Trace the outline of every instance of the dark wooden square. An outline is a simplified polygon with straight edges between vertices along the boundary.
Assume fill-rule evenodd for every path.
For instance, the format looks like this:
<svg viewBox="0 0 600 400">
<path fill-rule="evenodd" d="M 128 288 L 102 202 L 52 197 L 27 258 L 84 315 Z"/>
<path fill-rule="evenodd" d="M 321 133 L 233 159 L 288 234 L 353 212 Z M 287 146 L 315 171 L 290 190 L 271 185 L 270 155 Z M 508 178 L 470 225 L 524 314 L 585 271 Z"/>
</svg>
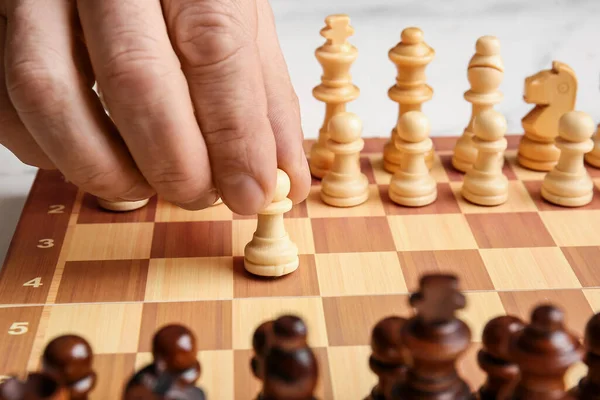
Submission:
<svg viewBox="0 0 600 400">
<path fill-rule="evenodd" d="M 316 253 L 370 252 L 385 251 L 395 251 L 395 247 L 393 239 L 386 217 L 353 217 L 349 218 L 317 218 L 311 220 Z"/>
<path fill-rule="evenodd" d="M 300 263 L 298 269 L 292 273 L 281 277 L 272 278 L 266 277 L 260 277 L 249 273 L 244 269 L 244 257 L 234 257 L 234 298 L 257 297 L 274 297 L 297 296 L 319 296 L 319 288 L 314 255 L 299 255 Z"/>
<path fill-rule="evenodd" d="M 202 221 L 200 222 L 181 222 L 155 223 L 151 254 L 151 258 L 205 257 L 224 256 L 232 256 L 232 221 Z"/>
<path fill-rule="evenodd" d="M 121 301 L 140 301 L 144 299 L 149 260 L 110 260 L 108 261 L 79 261 L 66 263 L 58 290 L 56 301 L 58 303 L 116 302 Z"/>
<path fill-rule="evenodd" d="M 170 324 L 181 324 L 188 327 L 194 334 L 197 340 L 198 350 L 223 350 L 232 348 L 232 301 L 197 301 L 191 302 L 146 303 L 143 307 L 139 344 L 139 352 L 150 352 L 152 338 L 155 332 L 164 326 Z"/>
<path fill-rule="evenodd" d="M 472 214 L 464 215 L 480 248 L 507 248 L 530 247 L 540 247 L 555 246 L 554 241 L 537 213 L 525 212 L 521 213 Z"/>
</svg>

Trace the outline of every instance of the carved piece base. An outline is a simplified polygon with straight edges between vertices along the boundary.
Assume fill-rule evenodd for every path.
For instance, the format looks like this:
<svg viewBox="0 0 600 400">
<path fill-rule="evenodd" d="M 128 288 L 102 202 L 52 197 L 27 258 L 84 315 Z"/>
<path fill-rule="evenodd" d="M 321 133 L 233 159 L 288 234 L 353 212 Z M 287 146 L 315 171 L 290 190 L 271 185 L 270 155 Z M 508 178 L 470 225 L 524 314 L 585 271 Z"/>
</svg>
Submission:
<svg viewBox="0 0 600 400">
<path fill-rule="evenodd" d="M 586 154 L 585 156 L 585 160 L 589 165 L 594 167 L 596 168 L 600 168 L 600 151 L 593 151 L 591 152 Z"/>
<path fill-rule="evenodd" d="M 311 174 L 314 177 L 318 179 L 322 179 L 330 170 L 333 164 L 334 158 L 335 155 L 328 149 L 323 145 L 322 145 L 317 142 L 312 146 L 310 154 L 309 163 Z"/>
<path fill-rule="evenodd" d="M 567 207 L 579 207 L 587 205 L 592 201 L 594 185 L 587 172 L 583 175 L 575 179 L 570 174 L 554 169 L 546 175 L 542 185 L 541 192 L 542 197 L 547 201 L 556 205 Z"/>
<path fill-rule="evenodd" d="M 519 145 L 517 159 L 518 163 L 523 167 L 531 170 L 538 171 L 547 172 L 552 170 L 558 161 L 560 154 L 560 150 L 555 146 L 553 142 L 544 142 L 536 141 L 525 135 L 522 138 Z"/>
<path fill-rule="evenodd" d="M 469 132 L 465 132 L 459 139 L 456 144 L 452 160 L 452 164 L 455 169 L 461 172 L 466 173 L 471 167 L 476 160 L 478 152 L 474 145 L 472 139 L 473 135 Z"/>
<path fill-rule="evenodd" d="M 109 211 L 120 212 L 127 212 L 136 210 L 144 207 L 149 203 L 149 199 L 147 199 L 136 201 L 110 201 L 98 198 L 97 200 L 100 207 L 104 209 Z"/>
</svg>

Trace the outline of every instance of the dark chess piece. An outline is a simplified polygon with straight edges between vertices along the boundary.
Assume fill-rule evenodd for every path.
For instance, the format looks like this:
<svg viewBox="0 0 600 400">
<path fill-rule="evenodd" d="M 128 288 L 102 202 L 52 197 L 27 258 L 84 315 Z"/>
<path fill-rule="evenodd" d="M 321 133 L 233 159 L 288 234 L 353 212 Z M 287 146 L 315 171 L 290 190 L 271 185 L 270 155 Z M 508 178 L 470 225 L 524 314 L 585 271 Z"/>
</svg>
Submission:
<svg viewBox="0 0 600 400">
<path fill-rule="evenodd" d="M 254 332 L 252 340 L 252 345 L 254 352 L 254 354 L 251 360 L 251 369 L 254 376 L 262 382 L 264 382 L 264 362 L 270 343 L 272 331 L 273 321 L 266 321 L 259 326 Z M 260 393 L 258 397 L 260 398 Z"/>
<path fill-rule="evenodd" d="M 96 382 L 96 374 L 93 368 L 93 352 L 91 347 L 86 340 L 76 335 L 64 335 L 56 338 L 49 342 L 44 351 L 42 357 L 42 371 L 55 377 L 58 381 L 70 390 L 70 400 L 87 400 L 90 392 L 94 389 Z"/>
<path fill-rule="evenodd" d="M 128 400 L 140 399 L 147 400 L 161 399 L 170 400 L 205 400 L 205 393 L 195 385 L 200 376 L 201 368 L 197 356 L 198 351 L 194 334 L 186 327 L 174 324 L 166 326 L 157 331 L 153 338 L 152 345 L 153 362 L 135 374 L 126 386 L 123 399 Z"/>
<path fill-rule="evenodd" d="M 0 400 L 70 400 L 68 389 L 51 375 L 43 373 L 30 373 L 24 382 L 16 378 L 11 378 L 7 380 L 0 385 Z"/>
<path fill-rule="evenodd" d="M 500 316 L 489 321 L 484 328 L 482 335 L 482 349 L 478 352 L 477 359 L 480 368 L 487 373 L 487 379 L 478 392 L 480 400 L 501 400 L 510 398 L 519 376 L 519 369 L 517 365 L 509 360 L 509 347 L 512 335 L 524 329 L 525 325 L 519 318 L 512 316 Z"/>
<path fill-rule="evenodd" d="M 271 342 L 264 361 L 264 384 L 261 397 L 262 400 L 315 400 L 314 393 L 318 379 L 318 364 L 314 354 L 307 344 L 307 327 L 300 318 L 288 315 L 280 317 L 273 322 Z"/>
<path fill-rule="evenodd" d="M 458 291 L 458 280 L 455 275 L 435 274 L 422 277 L 420 281 L 420 291 L 410 296 L 410 303 L 417 311 L 416 315 L 408 320 L 402 328 L 402 340 L 411 356 L 412 362 L 406 374 L 405 380 L 393 389 L 392 399 L 401 400 L 464 400 L 473 398 L 470 388 L 458 374 L 455 361 L 468 349 L 471 339 L 471 333 L 469 327 L 455 316 L 455 311 L 465 307 L 465 297 Z"/>
<path fill-rule="evenodd" d="M 514 334 L 510 347 L 510 357 L 519 367 L 521 376 L 512 396 L 512 400 L 553 400 L 566 398 L 564 376 L 568 368 L 582 359 L 583 355 L 583 347 L 579 342 L 576 336 L 566 331 L 563 324 L 564 316 L 562 310 L 550 305 L 540 305 L 534 309 L 531 315 L 531 322 L 521 331 Z"/>
<path fill-rule="evenodd" d="M 370 394 L 365 400 L 385 400 L 391 398 L 392 388 L 396 385 L 404 381 L 408 365 L 406 349 L 401 340 L 401 332 L 403 325 L 407 322 L 404 318 L 392 316 L 383 319 L 377 323 L 373 329 L 371 336 L 371 347 L 372 353 L 369 359 L 369 367 L 378 377 L 378 383 L 372 390 Z"/>
<path fill-rule="evenodd" d="M 600 400 L 600 312 L 591 318 L 586 325 L 584 337 L 584 344 L 587 351 L 584 357 L 584 361 L 588 368 L 587 375 L 581 380 L 577 386 L 570 391 L 570 395 L 574 398 L 580 400 Z"/>
</svg>

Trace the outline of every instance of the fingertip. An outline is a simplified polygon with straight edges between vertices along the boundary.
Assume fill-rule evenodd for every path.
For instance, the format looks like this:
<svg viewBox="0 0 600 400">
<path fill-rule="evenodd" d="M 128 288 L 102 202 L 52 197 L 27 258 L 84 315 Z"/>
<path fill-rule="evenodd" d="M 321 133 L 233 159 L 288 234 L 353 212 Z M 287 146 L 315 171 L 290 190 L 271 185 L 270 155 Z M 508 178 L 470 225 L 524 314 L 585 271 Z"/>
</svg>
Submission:
<svg viewBox="0 0 600 400">
<path fill-rule="evenodd" d="M 290 176 L 291 184 L 291 189 L 288 197 L 292 200 L 295 205 L 305 201 L 309 194 L 312 180 L 307 160 L 304 154 L 302 161 L 298 167 L 294 168 L 286 169 L 286 173 Z"/>
<path fill-rule="evenodd" d="M 251 215 L 256 214 L 267 206 L 273 193 L 274 183 L 265 182 L 268 185 L 261 185 L 254 176 L 241 172 L 238 172 L 221 177 L 218 182 L 219 191 L 224 202 L 233 212 L 242 215 Z"/>
</svg>

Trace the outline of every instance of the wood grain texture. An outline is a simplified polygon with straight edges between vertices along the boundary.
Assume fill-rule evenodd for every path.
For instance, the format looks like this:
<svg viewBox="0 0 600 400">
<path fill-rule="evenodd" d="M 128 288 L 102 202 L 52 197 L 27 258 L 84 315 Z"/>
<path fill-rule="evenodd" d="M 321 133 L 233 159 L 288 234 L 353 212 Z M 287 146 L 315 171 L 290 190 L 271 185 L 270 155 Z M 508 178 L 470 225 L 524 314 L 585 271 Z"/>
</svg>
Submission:
<svg viewBox="0 0 600 400">
<path fill-rule="evenodd" d="M 600 268 L 598 268 L 598 262 L 600 259 L 600 246 L 591 246 L 589 247 L 564 247 L 561 249 L 563 253 L 577 277 L 583 287 L 600 287 Z"/>
<path fill-rule="evenodd" d="M 43 307 L 16 307 L 12 308 L 0 308 L 0 353 L 2 356 L 0 359 L 0 375 L 21 375 L 27 371 L 27 364 L 31 351 L 34 342 L 35 336 L 42 313 Z"/>
<path fill-rule="evenodd" d="M 109 384 L 98 384 L 95 389 L 91 392 L 90 400 L 97 400 L 116 399 L 121 396 L 125 381 L 124 377 L 130 377 L 134 372 L 136 353 L 123 353 L 121 354 L 101 354 L 94 357 L 93 367 L 98 376 L 97 382 L 101 383 L 114 382 L 119 382 L 119 384 L 107 385 Z"/>
<path fill-rule="evenodd" d="M 61 174 L 55 171 L 40 171 L 34 183 L 24 208 L 0 274 L 0 304 L 37 304 L 44 303 L 48 294 L 55 267 L 61 250 L 77 191 L 74 186 L 65 182 Z M 22 285 L 38 277 L 42 286 L 35 287 Z"/>
<path fill-rule="evenodd" d="M 451 273 L 461 277 L 460 285 L 462 290 L 470 291 L 473 290 L 493 290 L 494 286 L 490 278 L 485 265 L 478 251 L 473 250 L 422 251 L 417 251 L 399 252 L 399 257 L 402 270 L 407 281 L 408 290 L 413 291 L 417 289 L 419 277 L 428 273 Z"/>
<path fill-rule="evenodd" d="M 406 317 L 412 315 L 407 295 L 382 295 L 380 296 L 355 296 L 323 298 L 323 305 L 327 327 L 328 339 L 331 346 L 369 345 L 370 341 L 371 329 L 381 319 L 388 316 L 395 315 Z"/>
<path fill-rule="evenodd" d="M 233 266 L 231 257 L 186 257 L 181 258 L 151 259 L 149 265 L 147 282 L 145 289 L 144 299 L 151 302 L 229 299 L 233 298 Z"/>
<path fill-rule="evenodd" d="M 387 221 L 384 217 L 355 217 L 342 219 L 334 218 L 329 218 L 311 219 L 314 236 L 316 253 L 370 252 L 385 251 L 394 251 L 394 246 L 392 236 Z"/>
<path fill-rule="evenodd" d="M 276 278 L 263 277 L 251 274 L 244 269 L 244 260 L 242 256 L 234 257 L 233 262 L 233 290 L 235 298 L 256 297 L 275 297 L 298 296 L 317 296 L 320 294 L 317 274 L 316 271 L 314 255 L 301 255 L 299 257 L 299 266 L 295 273 Z"/>
<path fill-rule="evenodd" d="M 145 292 L 149 260 L 108 260 L 106 261 L 90 261 L 66 262 L 56 299 L 57 303 L 115 302 L 120 301 L 140 301 L 144 299 Z"/>
<path fill-rule="evenodd" d="M 151 258 L 201 257 L 209 257 L 232 256 L 231 239 L 231 221 L 213 221 L 207 222 L 196 222 L 155 223 L 154 234 L 152 242 Z"/>
<path fill-rule="evenodd" d="M 322 297 L 356 295 L 366 295 L 408 293 L 396 252 L 365 252 L 363 253 L 349 253 L 317 254 L 316 259 L 318 283 Z"/>
<path fill-rule="evenodd" d="M 503 248 L 526 247 L 545 247 L 554 246 L 555 243 L 537 213 L 508 213 L 504 214 L 469 214 L 465 215 L 475 238 L 476 238 L 479 248 Z"/>
<path fill-rule="evenodd" d="M 504 292 L 498 292 L 505 310 L 508 314 L 512 314 L 526 321 L 530 320 L 530 314 L 536 305 L 542 303 L 550 303 L 559 305 L 565 314 L 565 326 L 567 326 L 582 339 L 587 320 L 592 316 L 592 310 L 589 303 L 586 299 L 581 290 L 564 290 L 542 291 L 530 290 L 532 291 Z"/>
</svg>

